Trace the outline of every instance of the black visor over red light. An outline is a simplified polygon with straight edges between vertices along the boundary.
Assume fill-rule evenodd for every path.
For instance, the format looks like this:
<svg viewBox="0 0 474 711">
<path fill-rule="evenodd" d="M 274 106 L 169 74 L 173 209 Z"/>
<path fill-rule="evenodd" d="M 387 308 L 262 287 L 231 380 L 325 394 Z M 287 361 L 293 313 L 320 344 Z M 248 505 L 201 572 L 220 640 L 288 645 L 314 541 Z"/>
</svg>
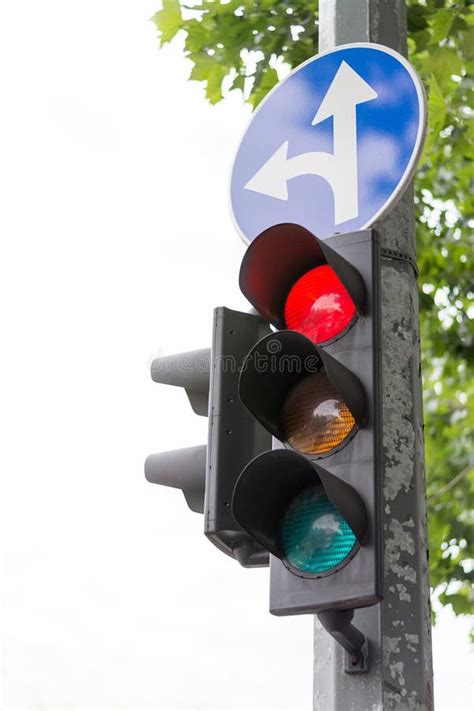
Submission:
<svg viewBox="0 0 474 711">
<path fill-rule="evenodd" d="M 279 329 L 287 328 L 303 334 L 315 344 L 326 343 L 342 335 L 362 312 L 365 298 L 365 287 L 361 276 L 357 270 L 334 250 L 303 227 L 295 224 L 288 223 L 274 226 L 261 233 L 249 246 L 242 262 L 240 273 L 240 287 L 242 292 L 261 315 Z"/>
</svg>

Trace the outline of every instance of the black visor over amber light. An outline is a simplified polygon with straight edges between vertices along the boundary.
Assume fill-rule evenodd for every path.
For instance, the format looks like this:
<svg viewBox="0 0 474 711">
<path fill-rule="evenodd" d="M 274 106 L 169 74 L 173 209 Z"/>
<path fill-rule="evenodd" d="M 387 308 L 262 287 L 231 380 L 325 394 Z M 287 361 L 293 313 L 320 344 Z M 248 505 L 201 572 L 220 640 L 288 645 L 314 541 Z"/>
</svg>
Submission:
<svg viewBox="0 0 474 711">
<path fill-rule="evenodd" d="M 232 502 L 232 514 L 241 527 L 246 531 L 268 551 L 282 560 L 286 567 L 301 577 L 320 577 L 334 572 L 354 556 L 360 546 L 365 544 L 367 533 L 367 514 L 365 506 L 358 492 L 351 486 L 300 454 L 286 450 L 275 450 L 258 456 L 243 470 L 235 486 Z"/>
<path fill-rule="evenodd" d="M 278 329 L 289 328 L 303 334 L 315 343 L 326 343 L 342 335 L 364 309 L 365 287 L 361 275 L 349 262 L 306 229 L 296 224 L 287 223 L 274 226 L 261 233 L 249 246 L 242 262 L 240 273 L 240 287 L 242 292 L 259 313 Z"/>
<path fill-rule="evenodd" d="M 326 456 L 345 444 L 357 428 L 364 426 L 366 415 L 366 398 L 362 384 L 352 372 L 304 336 L 294 331 L 285 330 L 267 336 L 260 340 L 249 353 L 244 363 L 239 383 L 240 399 L 258 421 L 278 439 L 304 454 L 314 457 Z"/>
</svg>

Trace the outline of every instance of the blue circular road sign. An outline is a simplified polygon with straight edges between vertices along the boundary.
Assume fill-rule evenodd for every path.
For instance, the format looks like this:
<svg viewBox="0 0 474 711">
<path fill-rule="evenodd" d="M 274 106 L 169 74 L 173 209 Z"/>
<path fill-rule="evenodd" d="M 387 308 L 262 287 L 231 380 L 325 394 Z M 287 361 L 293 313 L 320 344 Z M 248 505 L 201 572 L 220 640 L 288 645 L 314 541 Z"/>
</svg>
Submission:
<svg viewBox="0 0 474 711">
<path fill-rule="evenodd" d="M 312 58 L 295 69 L 271 91 L 256 111 L 240 144 L 234 164 L 231 185 L 231 202 L 234 219 L 245 241 L 251 241 L 263 230 L 277 223 L 292 222 L 302 225 L 322 239 L 338 232 L 348 232 L 366 228 L 383 215 L 398 199 L 412 176 L 421 153 L 426 127 L 426 100 L 423 86 L 417 74 L 405 58 L 389 48 L 377 44 L 359 43 L 342 46 Z"/>
</svg>

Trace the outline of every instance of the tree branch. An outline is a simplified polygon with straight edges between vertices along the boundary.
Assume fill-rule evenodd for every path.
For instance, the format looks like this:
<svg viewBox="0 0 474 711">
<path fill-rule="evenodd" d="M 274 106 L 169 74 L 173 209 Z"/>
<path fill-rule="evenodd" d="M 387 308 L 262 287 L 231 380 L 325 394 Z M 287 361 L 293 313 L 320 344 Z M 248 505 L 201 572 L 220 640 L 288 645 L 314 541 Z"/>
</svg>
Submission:
<svg viewBox="0 0 474 711">
<path fill-rule="evenodd" d="M 428 498 L 432 499 L 437 498 L 445 494 L 455 486 L 469 474 L 473 469 L 472 465 L 468 465 L 466 468 L 459 473 L 444 486 L 442 487 Z"/>
</svg>

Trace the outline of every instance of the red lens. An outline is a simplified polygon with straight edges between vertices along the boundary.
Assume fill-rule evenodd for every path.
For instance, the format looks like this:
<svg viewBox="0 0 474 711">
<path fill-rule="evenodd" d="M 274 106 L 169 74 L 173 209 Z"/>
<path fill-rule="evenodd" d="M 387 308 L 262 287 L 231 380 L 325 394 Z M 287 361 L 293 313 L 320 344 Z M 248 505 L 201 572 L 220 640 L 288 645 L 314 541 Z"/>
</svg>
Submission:
<svg viewBox="0 0 474 711">
<path fill-rule="evenodd" d="M 287 328 L 294 330 L 304 335 L 315 343 L 322 343 L 332 339 L 347 327 L 355 317 L 356 311 L 355 305 L 343 284 L 333 269 L 326 264 L 315 268 L 303 275 L 293 286 L 289 293 L 285 304 L 284 315 Z"/>
</svg>

